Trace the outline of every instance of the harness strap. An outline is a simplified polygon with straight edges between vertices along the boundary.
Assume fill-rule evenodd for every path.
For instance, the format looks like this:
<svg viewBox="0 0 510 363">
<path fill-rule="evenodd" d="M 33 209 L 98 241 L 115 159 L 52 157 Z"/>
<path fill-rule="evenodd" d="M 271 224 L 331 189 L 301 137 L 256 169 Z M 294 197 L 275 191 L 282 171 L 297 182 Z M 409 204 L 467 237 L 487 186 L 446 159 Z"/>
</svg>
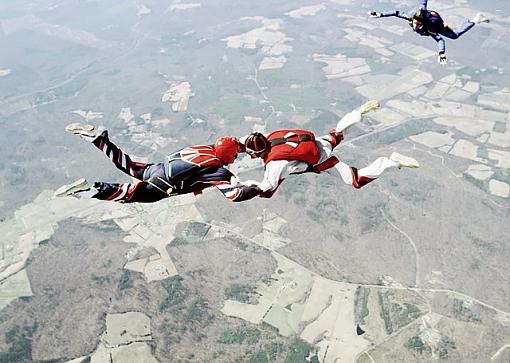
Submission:
<svg viewBox="0 0 510 363">
<path fill-rule="evenodd" d="M 174 190 L 174 186 L 164 179 L 159 177 L 150 178 L 150 179 L 146 181 L 152 186 L 154 187 L 166 195 L 170 196 L 172 194 Z"/>
<path fill-rule="evenodd" d="M 315 172 L 319 173 L 326 170 L 331 168 L 338 163 L 339 163 L 339 159 L 335 156 L 332 156 L 323 162 L 314 166 L 313 168 Z"/>
<path fill-rule="evenodd" d="M 284 144 L 292 138 L 293 136 L 289 137 L 291 138 L 284 138 L 286 137 L 281 138 L 277 138 L 270 140 L 271 144 L 271 146 L 275 146 L 279 145 Z M 314 137 L 310 136 L 312 135 L 300 134 L 302 135 L 296 135 L 294 136 L 298 136 L 298 143 L 306 141 L 314 141 Z M 290 141 L 293 142 L 295 141 Z"/>
</svg>

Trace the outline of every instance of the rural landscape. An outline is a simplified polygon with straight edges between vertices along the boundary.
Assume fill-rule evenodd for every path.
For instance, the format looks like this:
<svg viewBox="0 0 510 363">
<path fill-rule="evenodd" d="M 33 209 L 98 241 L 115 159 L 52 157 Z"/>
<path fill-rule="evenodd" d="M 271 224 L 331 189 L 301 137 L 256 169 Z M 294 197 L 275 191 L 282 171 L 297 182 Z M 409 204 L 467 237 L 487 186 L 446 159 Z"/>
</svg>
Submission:
<svg viewBox="0 0 510 363">
<path fill-rule="evenodd" d="M 415 35 L 403 20 L 368 18 L 367 11 L 417 8 L 415 0 L 241 1 L 205 1 L 19 0 L 0 3 L 0 254 L 0 362 L 132 363 L 183 362 L 317 363 L 510 362 L 510 65 L 510 4 L 502 0 L 429 0 L 429 7 L 439 11 L 448 23 L 459 24 L 481 11 L 492 19 L 455 41 L 447 41 L 448 64 L 437 64 L 436 41 Z M 100 151 L 64 129 L 68 123 L 79 122 L 107 128 L 111 139 L 139 162 L 163 162 L 170 153 L 192 144 L 212 144 L 221 135 L 241 137 L 255 131 L 266 133 L 278 129 L 308 129 L 319 135 L 327 134 L 344 115 L 372 98 L 382 105 L 350 130 L 335 152 L 339 159 L 360 168 L 395 151 L 418 159 L 421 168 L 393 170 L 360 190 L 327 176 L 310 173 L 289 176 L 272 198 L 232 203 L 213 187 L 198 195 L 180 195 L 154 203 L 114 203 L 92 199 L 54 198 L 54 190 L 83 176 L 90 181 L 130 181 Z M 243 180 L 263 180 L 264 164 L 242 153 L 229 169 Z"/>
</svg>

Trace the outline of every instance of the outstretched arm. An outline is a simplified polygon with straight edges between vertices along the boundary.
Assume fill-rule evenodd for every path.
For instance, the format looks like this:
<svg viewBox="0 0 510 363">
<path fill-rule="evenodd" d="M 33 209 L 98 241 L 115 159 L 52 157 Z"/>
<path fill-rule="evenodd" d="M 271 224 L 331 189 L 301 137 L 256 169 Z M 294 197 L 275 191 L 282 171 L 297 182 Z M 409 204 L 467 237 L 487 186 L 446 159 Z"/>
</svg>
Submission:
<svg viewBox="0 0 510 363">
<path fill-rule="evenodd" d="M 265 168 L 264 177 L 262 181 L 259 185 L 262 192 L 261 197 L 269 198 L 272 196 L 284 179 L 289 173 L 288 169 L 289 161 L 285 160 L 273 160 L 268 163 Z"/>
<path fill-rule="evenodd" d="M 226 168 L 219 168 L 225 174 L 224 180 L 220 181 L 214 182 L 213 183 L 223 194 L 226 198 L 234 202 L 240 202 L 248 200 L 260 195 L 261 191 L 258 185 L 254 184 L 250 185 L 246 183 L 242 183 L 237 176 L 236 176 Z"/>
<path fill-rule="evenodd" d="M 215 169 L 201 175 L 200 183 L 208 184 L 215 187 L 229 200 L 235 202 L 239 202 L 251 199 L 259 195 L 261 192 L 260 188 L 256 185 L 243 184 L 234 174 L 224 167 Z"/>
<path fill-rule="evenodd" d="M 441 35 L 437 34 L 432 36 L 435 41 L 438 42 L 438 51 L 440 54 L 444 54 L 446 49 L 445 44 L 444 38 Z"/>
<path fill-rule="evenodd" d="M 244 185 L 236 187 L 237 193 L 236 191 L 236 196 L 233 198 L 228 198 L 231 200 L 234 202 L 240 202 L 244 201 L 249 200 L 261 194 L 261 190 L 257 186 L 253 186 Z M 227 195 L 224 196 L 226 196 L 228 199 Z"/>
<path fill-rule="evenodd" d="M 257 186 L 243 185 L 237 182 L 230 181 L 230 182 L 223 181 L 221 182 L 215 182 L 213 183 L 223 194 L 226 198 L 234 202 L 240 202 L 248 200 L 253 198 L 259 195 L 262 191 Z"/>
<path fill-rule="evenodd" d="M 439 53 L 438 58 L 438 62 L 441 64 L 446 64 L 447 60 L 447 58 L 445 52 L 446 48 L 445 46 L 445 42 L 442 36 L 438 34 L 432 36 L 434 40 L 438 43 L 438 51 Z"/>
<path fill-rule="evenodd" d="M 288 171 L 289 164 L 289 160 L 273 160 L 268 163 L 265 167 L 264 175 L 263 179 L 260 183 L 254 182 L 253 183 L 257 183 L 258 187 L 262 193 L 261 192 L 260 196 L 266 198 L 270 198 L 279 186 L 285 177 L 289 175 L 289 169 Z M 247 136 L 244 136 L 239 139 L 240 144 L 244 147 L 244 142 Z M 250 182 L 246 182 L 243 184 L 250 184 Z M 240 151 L 245 153 L 245 150 Z"/>
<path fill-rule="evenodd" d="M 411 19 L 406 13 L 398 10 L 391 12 L 381 13 L 381 17 L 392 17 L 392 16 L 407 20 L 408 21 L 412 20 Z"/>
<path fill-rule="evenodd" d="M 407 14 L 401 11 L 397 10 L 392 12 L 387 12 L 383 13 L 375 11 L 371 11 L 368 13 L 370 17 L 377 17 L 375 18 L 382 17 L 396 17 L 404 19 L 408 21 L 412 20 L 411 19 L 410 17 L 406 15 Z"/>
</svg>

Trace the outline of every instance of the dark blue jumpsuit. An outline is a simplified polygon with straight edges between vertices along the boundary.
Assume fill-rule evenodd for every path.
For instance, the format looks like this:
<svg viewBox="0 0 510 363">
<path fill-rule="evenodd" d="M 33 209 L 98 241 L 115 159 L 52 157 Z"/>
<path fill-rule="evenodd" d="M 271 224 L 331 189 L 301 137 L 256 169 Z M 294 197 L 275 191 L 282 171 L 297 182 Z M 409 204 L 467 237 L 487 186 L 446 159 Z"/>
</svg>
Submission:
<svg viewBox="0 0 510 363">
<path fill-rule="evenodd" d="M 427 5 L 428 0 L 420 0 L 420 6 L 418 10 L 424 10 L 424 14 L 425 16 L 422 28 L 414 31 L 422 36 L 431 36 L 438 44 L 440 54 L 444 54 L 446 49 L 444 40 L 442 36 L 452 39 L 456 39 L 471 29 L 476 24 L 468 19 L 462 26 L 454 30 L 448 26 L 437 12 L 428 10 Z M 388 17 L 395 16 L 409 21 L 412 27 L 412 16 L 398 10 L 393 12 L 382 13 L 380 17 Z"/>
<path fill-rule="evenodd" d="M 181 151 L 172 154 L 168 161 L 154 164 L 150 164 L 133 161 L 129 155 L 125 153 L 110 141 L 106 130 L 93 140 L 93 144 L 109 158 L 118 169 L 138 180 L 134 183 L 121 183 L 95 182 L 93 186 L 99 192 L 91 197 L 93 198 L 124 203 L 151 203 L 174 195 L 191 193 L 200 194 L 202 190 L 213 186 L 220 190 L 226 198 L 234 202 L 239 202 L 251 199 L 259 195 L 260 189 L 255 186 L 249 186 L 233 183 L 234 175 L 227 169 L 219 165 L 200 166 L 181 157 Z M 197 146 L 201 148 L 212 148 L 209 146 Z"/>
</svg>

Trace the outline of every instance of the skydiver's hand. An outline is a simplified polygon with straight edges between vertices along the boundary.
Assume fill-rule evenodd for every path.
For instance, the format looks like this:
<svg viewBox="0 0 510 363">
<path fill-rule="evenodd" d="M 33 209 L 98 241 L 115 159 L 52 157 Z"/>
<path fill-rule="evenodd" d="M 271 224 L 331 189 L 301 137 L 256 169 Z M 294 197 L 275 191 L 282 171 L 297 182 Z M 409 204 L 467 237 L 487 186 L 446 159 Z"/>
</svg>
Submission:
<svg viewBox="0 0 510 363">
<path fill-rule="evenodd" d="M 260 183 L 258 181 L 254 180 L 248 180 L 243 183 L 243 184 L 247 186 L 255 187 L 259 187 Z"/>
<path fill-rule="evenodd" d="M 259 195 L 260 198 L 271 198 L 274 193 L 273 191 L 262 191 Z"/>
<path fill-rule="evenodd" d="M 447 58 L 445 54 L 443 53 L 439 53 L 438 59 L 438 63 L 442 65 L 446 65 L 447 63 Z"/>
<path fill-rule="evenodd" d="M 369 17 L 376 18 L 382 17 L 382 14 L 380 12 L 374 11 L 369 11 L 368 13 Z"/>
</svg>

